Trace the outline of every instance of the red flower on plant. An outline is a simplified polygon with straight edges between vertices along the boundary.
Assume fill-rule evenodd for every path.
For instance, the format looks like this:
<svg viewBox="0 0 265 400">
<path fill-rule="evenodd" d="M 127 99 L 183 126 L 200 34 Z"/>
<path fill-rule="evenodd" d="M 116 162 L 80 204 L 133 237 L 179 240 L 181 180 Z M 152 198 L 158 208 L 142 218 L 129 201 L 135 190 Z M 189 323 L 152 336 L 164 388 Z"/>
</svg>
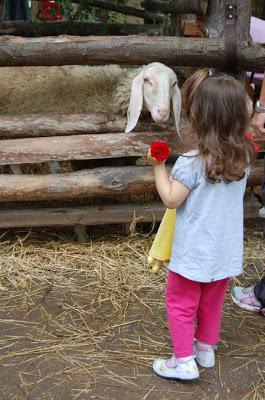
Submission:
<svg viewBox="0 0 265 400">
<path fill-rule="evenodd" d="M 256 154 L 261 150 L 259 144 L 257 143 L 256 142 L 252 133 L 251 132 L 247 132 L 246 136 L 248 140 L 252 143 L 254 150 L 254 151 Z"/>
<path fill-rule="evenodd" d="M 151 157 L 152 157 L 159 161 L 163 161 L 167 159 L 170 155 L 170 150 L 167 143 L 162 141 L 156 141 L 151 144 L 151 148 L 150 151 Z"/>
<path fill-rule="evenodd" d="M 44 19 L 44 20 L 51 21 L 62 20 L 63 16 L 60 5 L 58 4 L 53 0 L 41 0 L 40 3 L 40 17 Z"/>
</svg>

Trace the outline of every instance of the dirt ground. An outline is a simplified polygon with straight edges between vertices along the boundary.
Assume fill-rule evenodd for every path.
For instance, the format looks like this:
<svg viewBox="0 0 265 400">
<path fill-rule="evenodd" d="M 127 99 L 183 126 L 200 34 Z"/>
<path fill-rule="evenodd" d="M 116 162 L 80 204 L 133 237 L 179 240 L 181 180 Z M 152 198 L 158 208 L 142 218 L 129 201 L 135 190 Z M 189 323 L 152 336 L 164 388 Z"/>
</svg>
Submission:
<svg viewBox="0 0 265 400">
<path fill-rule="evenodd" d="M 115 227 L 109 235 L 104 228 L 90 229 L 92 241 L 86 245 L 79 245 L 73 240 L 71 232 L 39 231 L 1 231 L 0 289 L 0 400 L 207 400 L 265 400 L 265 320 L 263 316 L 242 310 L 232 304 L 228 292 L 224 309 L 221 339 L 218 348 L 215 368 L 201 370 L 200 378 L 192 383 L 177 383 L 165 382 L 153 375 L 151 367 L 153 358 L 170 355 L 171 351 L 166 322 L 164 303 L 164 293 L 166 273 L 165 268 L 155 275 L 151 273 L 146 264 L 147 255 L 153 236 L 146 232 L 128 237 L 121 236 Z M 264 270 L 265 242 L 261 237 L 264 220 L 246 220 L 245 238 L 245 273 L 232 283 L 250 285 L 262 276 Z"/>
</svg>

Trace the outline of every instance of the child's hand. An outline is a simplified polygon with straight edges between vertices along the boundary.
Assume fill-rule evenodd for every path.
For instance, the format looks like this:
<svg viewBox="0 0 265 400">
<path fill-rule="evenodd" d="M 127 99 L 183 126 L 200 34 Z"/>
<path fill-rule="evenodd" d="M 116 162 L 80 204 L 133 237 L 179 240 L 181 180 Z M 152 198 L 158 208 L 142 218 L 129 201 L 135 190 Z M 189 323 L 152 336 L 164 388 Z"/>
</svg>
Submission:
<svg viewBox="0 0 265 400">
<path fill-rule="evenodd" d="M 165 164 L 165 161 L 167 160 L 160 161 L 155 158 L 151 156 L 151 147 L 150 147 L 147 154 L 147 160 L 150 165 L 156 166 Z"/>
<path fill-rule="evenodd" d="M 154 166 L 163 165 L 168 157 L 170 156 L 170 150 L 166 142 L 158 141 L 152 143 L 150 147 L 147 155 L 147 159 L 150 164 Z"/>
</svg>

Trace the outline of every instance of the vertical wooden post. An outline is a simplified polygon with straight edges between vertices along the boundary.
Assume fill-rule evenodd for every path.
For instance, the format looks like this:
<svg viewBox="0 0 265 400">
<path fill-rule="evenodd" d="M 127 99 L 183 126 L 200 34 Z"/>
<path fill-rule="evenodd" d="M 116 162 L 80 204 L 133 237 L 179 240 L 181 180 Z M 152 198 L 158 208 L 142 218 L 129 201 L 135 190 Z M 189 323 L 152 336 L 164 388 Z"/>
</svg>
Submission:
<svg viewBox="0 0 265 400">
<path fill-rule="evenodd" d="M 32 21 L 36 21 L 38 13 L 39 13 L 39 2 L 34 0 L 34 1 L 31 2 L 31 19 Z"/>
<path fill-rule="evenodd" d="M 4 19 L 5 9 L 5 0 L 0 0 L 0 23 L 2 23 Z"/>
<path fill-rule="evenodd" d="M 207 15 L 205 19 L 205 28 L 206 36 L 210 38 L 216 38 L 223 37 L 224 35 L 224 11 L 225 9 L 224 4 L 224 0 L 208 0 L 208 6 Z"/>
<path fill-rule="evenodd" d="M 236 12 L 237 16 L 236 21 L 236 37 L 237 45 L 240 45 L 240 43 L 245 42 L 249 43 L 250 41 L 250 20 L 252 12 L 252 4 L 251 0 L 236 0 Z"/>
</svg>

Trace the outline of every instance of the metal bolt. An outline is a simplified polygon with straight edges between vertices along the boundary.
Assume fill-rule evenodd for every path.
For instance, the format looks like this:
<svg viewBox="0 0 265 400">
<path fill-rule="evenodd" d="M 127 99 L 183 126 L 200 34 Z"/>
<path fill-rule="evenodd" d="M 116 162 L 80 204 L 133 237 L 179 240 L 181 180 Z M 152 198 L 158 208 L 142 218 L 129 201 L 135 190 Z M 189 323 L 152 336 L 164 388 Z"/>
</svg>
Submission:
<svg viewBox="0 0 265 400">
<path fill-rule="evenodd" d="M 233 9 L 233 5 L 229 4 L 231 5 L 228 5 L 228 9 L 231 10 Z"/>
<path fill-rule="evenodd" d="M 231 14 L 229 14 L 228 17 L 229 19 L 233 19 L 233 15 Z"/>
</svg>

